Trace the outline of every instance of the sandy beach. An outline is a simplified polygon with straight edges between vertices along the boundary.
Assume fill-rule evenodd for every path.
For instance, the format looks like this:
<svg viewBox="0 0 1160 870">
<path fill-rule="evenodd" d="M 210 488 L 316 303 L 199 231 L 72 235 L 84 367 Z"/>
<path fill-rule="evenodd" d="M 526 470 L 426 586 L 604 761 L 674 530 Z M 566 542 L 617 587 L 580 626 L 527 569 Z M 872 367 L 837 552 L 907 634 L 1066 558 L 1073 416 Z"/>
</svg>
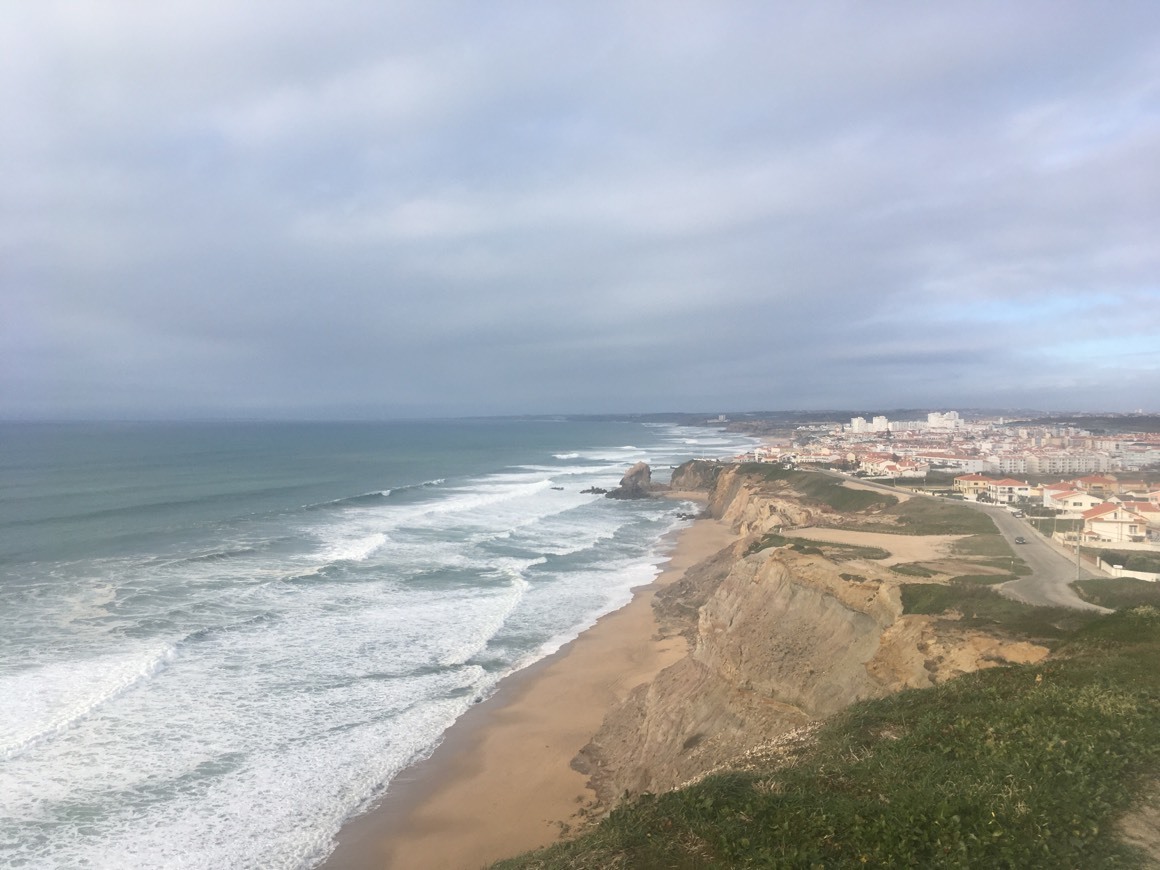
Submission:
<svg viewBox="0 0 1160 870">
<path fill-rule="evenodd" d="M 343 827 L 336 852 L 321 866 L 326 870 L 474 870 L 495 860 L 552 843 L 579 821 L 576 814 L 594 799 L 583 775 L 571 769 L 570 761 L 598 729 L 607 711 L 636 687 L 685 654 L 687 645 L 681 637 L 659 638 L 650 603 L 656 590 L 680 577 L 686 569 L 721 549 L 736 538 L 725 524 L 704 518 L 678 534 L 672 556 L 654 583 L 638 589 L 629 605 L 608 615 L 554 655 L 506 680 L 493 697 L 471 709 L 452 727 L 432 757 L 401 774 L 380 806 Z M 701 498 L 684 492 L 673 497 Z"/>
</svg>

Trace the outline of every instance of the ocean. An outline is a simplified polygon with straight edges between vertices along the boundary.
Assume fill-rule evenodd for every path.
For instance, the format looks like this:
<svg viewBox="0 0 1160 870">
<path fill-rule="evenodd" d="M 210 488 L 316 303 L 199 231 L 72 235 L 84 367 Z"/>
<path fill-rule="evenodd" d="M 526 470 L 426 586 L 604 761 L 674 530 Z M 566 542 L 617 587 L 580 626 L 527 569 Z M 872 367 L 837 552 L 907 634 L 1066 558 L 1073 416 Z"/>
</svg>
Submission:
<svg viewBox="0 0 1160 870">
<path fill-rule="evenodd" d="M 429 754 L 451 722 L 513 672 L 552 653 L 657 575 L 672 532 L 691 505 L 665 499 L 624 502 L 580 492 L 592 486 L 613 487 L 630 464 L 645 459 L 664 482 L 671 466 L 694 456 L 727 456 L 748 448 L 750 440 L 718 430 L 665 424 L 522 419 L 368 424 L 0 424 L 0 865 L 16 868 L 311 868 L 328 855 L 341 824 L 379 798 L 399 771 Z"/>
</svg>

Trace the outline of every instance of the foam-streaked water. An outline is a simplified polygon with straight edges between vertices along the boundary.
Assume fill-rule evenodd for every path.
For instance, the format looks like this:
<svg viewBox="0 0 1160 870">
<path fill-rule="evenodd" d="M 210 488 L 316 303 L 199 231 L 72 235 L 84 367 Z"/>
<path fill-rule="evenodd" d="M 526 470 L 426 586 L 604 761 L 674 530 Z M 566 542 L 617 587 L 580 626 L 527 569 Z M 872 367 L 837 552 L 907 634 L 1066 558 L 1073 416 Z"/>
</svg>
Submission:
<svg viewBox="0 0 1160 870">
<path fill-rule="evenodd" d="M 0 472 L 0 864 L 41 868 L 307 868 L 325 856 L 342 821 L 368 804 L 402 768 L 428 753 L 453 720 L 510 672 L 547 655 L 656 575 L 664 533 L 681 524 L 673 501 L 618 502 L 579 492 L 591 486 L 613 486 L 627 465 L 644 458 L 660 472 L 691 456 L 737 453 L 745 441 L 712 430 L 619 423 L 524 421 L 475 421 L 414 424 L 1 425 Z"/>
</svg>

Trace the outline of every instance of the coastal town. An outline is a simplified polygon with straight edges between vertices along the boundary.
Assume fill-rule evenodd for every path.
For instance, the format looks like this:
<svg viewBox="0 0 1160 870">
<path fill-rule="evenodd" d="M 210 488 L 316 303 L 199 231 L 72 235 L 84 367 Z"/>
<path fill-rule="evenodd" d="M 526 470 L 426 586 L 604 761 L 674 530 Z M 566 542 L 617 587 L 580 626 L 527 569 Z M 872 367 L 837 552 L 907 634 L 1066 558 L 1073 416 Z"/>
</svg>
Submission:
<svg viewBox="0 0 1160 870">
<path fill-rule="evenodd" d="M 1013 421 L 1005 418 L 970 419 L 952 410 L 931 412 L 920 420 L 891 420 L 885 416 L 853 417 L 848 424 L 809 424 L 796 427 L 788 437 L 770 439 L 739 459 L 807 467 L 830 467 L 867 479 L 977 502 L 1005 505 L 1028 516 L 1042 533 L 1073 545 L 1077 537 L 1084 546 L 1160 551 L 1160 433 L 1143 431 L 1106 434 L 1063 423 Z"/>
</svg>

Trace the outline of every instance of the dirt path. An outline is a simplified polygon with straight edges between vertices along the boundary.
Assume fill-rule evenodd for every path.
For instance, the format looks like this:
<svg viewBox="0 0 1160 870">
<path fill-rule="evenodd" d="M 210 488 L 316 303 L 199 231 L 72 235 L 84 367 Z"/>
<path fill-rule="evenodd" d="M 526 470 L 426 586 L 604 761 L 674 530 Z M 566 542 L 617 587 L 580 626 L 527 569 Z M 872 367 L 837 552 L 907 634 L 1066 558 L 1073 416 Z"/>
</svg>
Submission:
<svg viewBox="0 0 1160 870">
<path fill-rule="evenodd" d="M 847 488 L 864 490 L 874 492 L 885 492 L 894 495 L 898 500 L 900 504 L 905 502 L 914 497 L 914 494 L 896 488 L 844 479 L 842 484 Z"/>
<path fill-rule="evenodd" d="M 943 535 L 911 536 L 826 528 L 808 527 L 785 531 L 786 537 L 799 537 L 828 542 L 878 547 L 890 552 L 891 556 L 879 562 L 886 566 L 907 562 L 939 560 L 949 556 L 951 545 L 967 536 L 964 535 Z"/>
</svg>

